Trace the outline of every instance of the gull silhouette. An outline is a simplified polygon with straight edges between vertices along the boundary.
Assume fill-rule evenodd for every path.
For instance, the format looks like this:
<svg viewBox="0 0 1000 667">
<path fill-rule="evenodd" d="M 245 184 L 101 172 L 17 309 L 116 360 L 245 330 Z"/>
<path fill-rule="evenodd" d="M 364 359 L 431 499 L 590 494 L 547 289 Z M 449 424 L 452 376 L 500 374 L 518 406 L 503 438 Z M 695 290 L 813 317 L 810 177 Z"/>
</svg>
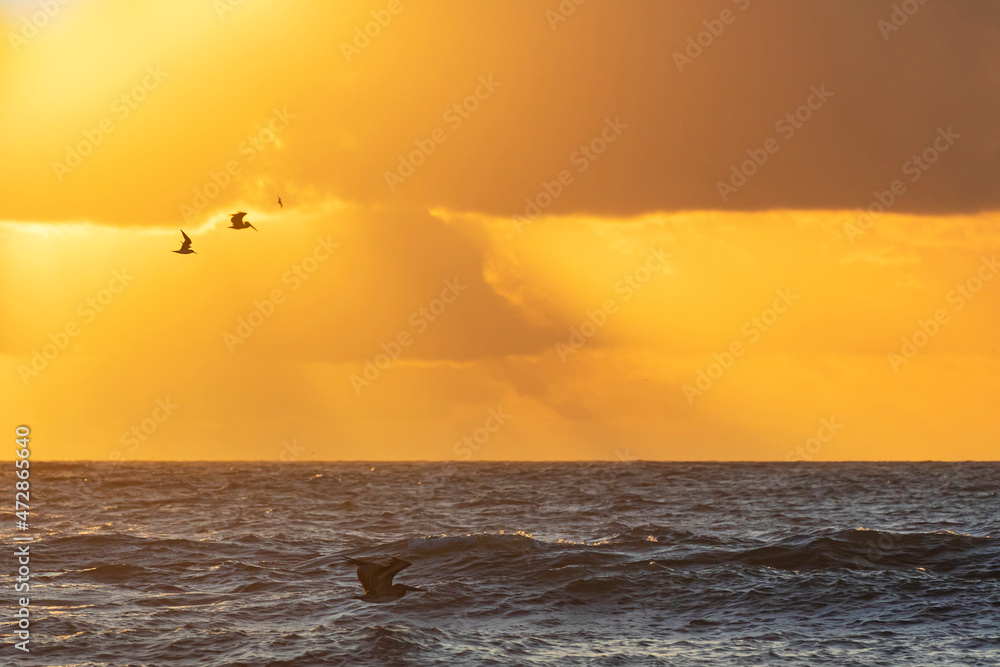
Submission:
<svg viewBox="0 0 1000 667">
<path fill-rule="evenodd" d="M 256 231 L 258 231 L 253 225 L 244 219 L 246 212 L 238 212 L 230 215 L 231 224 L 229 228 L 234 229 L 244 229 L 248 227 L 252 228 Z"/>
<path fill-rule="evenodd" d="M 277 200 L 279 206 L 283 208 L 283 205 L 281 197 L 279 196 Z"/>
<path fill-rule="evenodd" d="M 388 602 L 397 600 L 404 596 L 407 591 L 425 591 L 423 589 L 402 584 L 392 584 L 393 577 L 402 570 L 411 565 L 411 563 L 394 557 L 385 565 L 363 559 L 345 557 L 346 561 L 358 566 L 357 576 L 365 592 L 365 596 L 354 596 L 355 599 L 376 603 Z"/>
<path fill-rule="evenodd" d="M 180 250 L 171 251 L 179 254 L 197 254 L 191 248 L 192 241 L 183 230 L 180 230 L 182 234 L 183 238 Z"/>
</svg>

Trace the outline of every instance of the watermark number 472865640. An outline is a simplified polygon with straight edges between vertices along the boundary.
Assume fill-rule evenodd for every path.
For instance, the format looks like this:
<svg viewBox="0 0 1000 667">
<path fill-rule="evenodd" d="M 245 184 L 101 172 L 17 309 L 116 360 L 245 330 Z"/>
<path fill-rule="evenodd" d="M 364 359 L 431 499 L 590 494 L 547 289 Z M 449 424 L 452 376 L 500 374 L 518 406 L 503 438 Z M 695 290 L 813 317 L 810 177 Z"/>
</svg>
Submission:
<svg viewBox="0 0 1000 667">
<path fill-rule="evenodd" d="M 28 531 L 28 523 L 30 494 L 29 427 L 21 425 L 15 431 L 16 438 L 15 461 L 16 475 L 18 479 L 15 483 L 15 514 L 17 521 L 16 525 L 19 531 Z M 14 648 L 29 653 L 30 599 L 26 595 L 17 599 L 14 636 L 21 641 L 14 644 Z M 17 593 L 25 593 L 29 592 L 30 568 L 30 544 L 16 545 L 15 553 L 18 563 L 16 582 L 14 588 Z M 12 539 L 19 542 L 30 541 L 32 537 L 17 535 Z"/>
</svg>

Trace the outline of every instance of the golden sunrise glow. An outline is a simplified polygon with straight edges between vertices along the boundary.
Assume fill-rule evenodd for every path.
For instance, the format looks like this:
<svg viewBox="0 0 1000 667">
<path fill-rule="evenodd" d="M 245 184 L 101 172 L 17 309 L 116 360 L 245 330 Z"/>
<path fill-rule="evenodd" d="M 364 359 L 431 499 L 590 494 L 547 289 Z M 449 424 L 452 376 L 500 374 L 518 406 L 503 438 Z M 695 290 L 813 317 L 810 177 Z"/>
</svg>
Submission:
<svg viewBox="0 0 1000 667">
<path fill-rule="evenodd" d="M 977 119 L 912 110 L 900 140 L 881 139 L 877 160 L 845 138 L 855 97 L 879 109 L 881 92 L 849 90 L 838 72 L 791 62 L 795 82 L 763 94 L 725 68 L 731 45 L 723 41 L 679 74 L 669 53 L 696 29 L 701 16 L 685 8 L 655 40 L 629 12 L 591 2 L 554 29 L 541 9 L 475 2 L 444 6 L 406 2 L 365 46 L 343 49 L 386 3 L 248 1 L 220 12 L 211 2 L 142 3 L 70 2 L 36 35 L 8 48 L 0 63 L 0 174 L 1 400 L 10 421 L 31 424 L 36 456 L 45 459 L 278 459 L 293 441 L 301 459 L 790 459 L 831 418 L 842 428 L 806 457 L 812 460 L 995 459 L 1000 427 L 995 417 L 999 389 L 1000 213 L 979 200 L 965 170 L 978 156 Z M 715 185 L 774 132 L 774 123 L 825 81 L 835 95 L 727 200 Z M 904 162 L 930 145 L 949 122 L 962 134 L 917 181 L 907 180 Z M 907 186 L 883 215 L 859 216 L 897 178 Z M 483 426 L 493 409 L 510 416 L 486 441 L 471 448 L 463 438 Z M 20 34 L 25 6 L 2 0 L 1 32 Z M 233 211 L 244 211 L 259 231 L 226 229 Z M 195 255 L 177 255 L 181 228 L 192 238 Z M 762 63 L 783 57 L 769 46 L 755 53 Z M 886 49 L 877 31 L 863 49 Z"/>
</svg>

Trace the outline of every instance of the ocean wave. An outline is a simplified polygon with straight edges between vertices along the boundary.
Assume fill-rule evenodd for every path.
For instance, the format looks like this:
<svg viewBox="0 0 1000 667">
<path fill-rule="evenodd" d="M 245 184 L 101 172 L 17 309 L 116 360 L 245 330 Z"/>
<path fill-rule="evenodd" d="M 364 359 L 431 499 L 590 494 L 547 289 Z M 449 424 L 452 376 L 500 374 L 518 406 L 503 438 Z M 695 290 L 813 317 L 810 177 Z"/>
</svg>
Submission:
<svg viewBox="0 0 1000 667">
<path fill-rule="evenodd" d="M 440 464 L 329 464 L 306 462 L 273 469 L 259 465 L 120 464 L 117 468 L 75 464 L 32 464 L 32 490 L 39 488 L 32 549 L 32 623 L 38 619 L 38 643 L 31 647 L 39 664 L 273 665 L 456 664 L 580 665 L 685 664 L 846 664 L 848 646 L 860 646 L 868 663 L 994 665 L 997 625 L 989 611 L 1000 607 L 1000 551 L 997 536 L 996 465 L 819 464 L 797 467 L 774 464 L 460 464 L 445 482 L 422 488 Z M 384 606 L 354 600 L 362 588 L 343 555 L 411 561 L 396 581 L 427 589 Z M 74 480 L 101 475 L 115 483 L 126 477 L 141 484 L 95 484 L 82 494 Z M 0 583 L 13 586 L 13 570 Z M 13 521 L 0 534 L 14 534 Z"/>
<path fill-rule="evenodd" d="M 101 563 L 101 564 L 83 569 L 76 573 L 83 578 L 105 583 L 122 582 L 139 578 L 143 578 L 147 573 L 146 568 L 140 566 L 120 563 Z"/>
<path fill-rule="evenodd" d="M 974 536 L 946 531 L 927 533 L 897 533 L 860 528 L 838 531 L 833 534 L 812 539 L 790 538 L 779 543 L 740 551 L 716 550 L 692 554 L 686 557 L 661 559 L 655 562 L 671 567 L 682 567 L 737 564 L 786 570 L 887 569 L 920 569 L 935 573 L 949 573 L 963 576 L 992 578 L 1000 564 L 996 540 L 987 536 Z"/>
<path fill-rule="evenodd" d="M 643 551 L 650 554 L 644 560 L 674 569 L 684 569 L 737 565 L 794 571 L 851 569 L 860 570 L 914 570 L 976 578 L 996 578 L 1000 567 L 1000 552 L 995 538 L 950 532 L 908 533 L 860 529 L 840 530 L 821 535 L 792 536 L 774 543 L 740 548 L 715 536 L 648 526 L 640 526 L 591 541 L 562 539 L 547 542 L 527 533 L 475 533 L 409 538 L 358 551 L 368 553 L 373 551 L 384 556 L 397 555 L 418 560 L 445 560 L 464 569 L 477 566 L 489 568 L 516 555 L 536 558 L 521 559 L 520 566 L 548 569 L 630 562 Z"/>
<path fill-rule="evenodd" d="M 189 592 L 180 594 L 169 594 L 146 597 L 136 600 L 134 604 L 145 607 L 180 607 L 210 605 L 227 600 L 232 599 L 232 595 L 222 594 L 210 594 Z"/>
<path fill-rule="evenodd" d="M 491 554 L 520 553 L 542 550 L 550 546 L 525 532 L 503 533 L 493 533 L 483 532 L 452 536 L 444 535 L 405 539 L 390 544 L 385 547 L 402 549 L 407 553 L 425 557 L 474 552 L 483 552 Z"/>
</svg>

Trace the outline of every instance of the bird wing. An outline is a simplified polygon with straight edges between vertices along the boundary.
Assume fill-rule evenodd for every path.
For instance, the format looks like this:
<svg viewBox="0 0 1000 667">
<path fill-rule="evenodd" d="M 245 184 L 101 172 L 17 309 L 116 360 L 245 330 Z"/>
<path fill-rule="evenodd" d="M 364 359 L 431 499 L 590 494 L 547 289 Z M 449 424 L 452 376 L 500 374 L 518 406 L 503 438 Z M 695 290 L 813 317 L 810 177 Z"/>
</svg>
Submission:
<svg viewBox="0 0 1000 667">
<path fill-rule="evenodd" d="M 391 558 L 389 564 L 385 565 L 363 559 L 344 557 L 348 562 L 358 566 L 357 575 L 360 582 L 366 593 L 381 593 L 388 592 L 392 585 L 392 579 L 401 570 L 411 565 L 410 563 L 396 558 Z"/>
<path fill-rule="evenodd" d="M 238 224 L 242 222 L 243 218 L 246 214 L 246 212 L 238 212 L 231 215 L 231 222 Z"/>
<path fill-rule="evenodd" d="M 348 562 L 358 567 L 357 572 L 358 579 L 366 593 L 378 591 L 377 575 L 384 566 L 375 562 L 356 558 L 344 557 Z"/>
<path fill-rule="evenodd" d="M 192 241 L 182 229 L 181 231 L 183 239 L 181 250 L 185 250 L 191 247 Z"/>
<path fill-rule="evenodd" d="M 377 574 L 380 584 L 387 589 L 391 588 L 393 577 L 402 570 L 411 565 L 411 563 L 394 557 L 390 559 L 389 564 L 383 567 Z"/>
</svg>

